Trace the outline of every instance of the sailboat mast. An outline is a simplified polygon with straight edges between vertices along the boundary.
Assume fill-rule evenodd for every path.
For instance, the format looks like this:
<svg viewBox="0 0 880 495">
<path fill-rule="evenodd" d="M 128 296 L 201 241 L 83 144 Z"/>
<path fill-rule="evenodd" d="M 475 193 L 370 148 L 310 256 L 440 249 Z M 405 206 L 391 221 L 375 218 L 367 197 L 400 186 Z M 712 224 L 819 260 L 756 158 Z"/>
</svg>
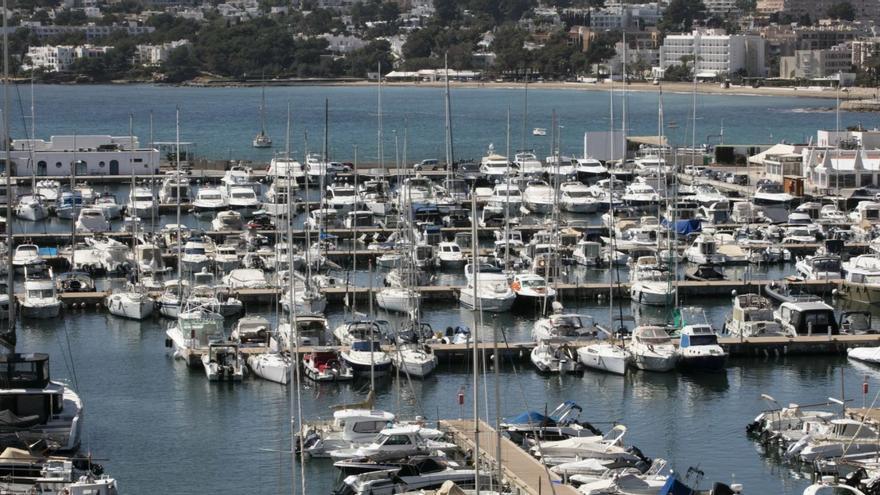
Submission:
<svg viewBox="0 0 880 495">
<path fill-rule="evenodd" d="M 471 248 L 473 280 L 472 285 L 474 310 L 478 313 L 474 314 L 474 328 L 471 335 L 473 354 L 473 384 L 473 420 L 475 448 L 474 447 L 475 494 L 480 495 L 480 478 L 479 474 L 480 444 L 479 411 L 479 361 L 478 340 L 479 328 L 482 318 L 482 306 L 478 290 L 479 263 L 476 222 L 472 222 L 472 231 Z M 472 193 L 471 198 L 472 217 L 476 219 L 476 194 Z"/>
<path fill-rule="evenodd" d="M 510 168 L 510 128 L 511 124 L 510 117 L 510 105 L 508 105 L 507 112 L 507 136 L 506 159 L 506 179 L 505 192 L 506 196 L 505 203 L 505 247 L 504 270 L 510 270 L 510 238 L 509 234 L 510 214 Z M 476 222 L 476 216 L 474 216 L 471 223 Z"/>
<path fill-rule="evenodd" d="M 73 144 L 73 160 L 71 168 L 70 185 L 70 189 L 72 205 L 71 222 L 71 258 L 70 260 L 71 270 L 75 270 L 75 256 L 76 252 L 75 245 L 76 242 L 75 237 L 75 229 L 77 211 L 76 208 L 75 185 L 75 175 L 77 163 L 78 161 L 76 156 L 77 150 L 77 131 L 74 129 Z"/>
<path fill-rule="evenodd" d="M 177 284 L 178 308 L 182 306 L 182 253 L 181 230 L 181 208 L 179 182 L 181 172 L 180 155 L 180 111 L 179 106 L 176 109 L 176 123 L 175 160 L 177 187 L 176 221 L 177 227 L 176 243 L 177 247 Z"/>
<path fill-rule="evenodd" d="M 446 169 L 447 173 L 447 181 L 452 179 L 453 160 L 452 137 L 451 108 L 448 61 L 448 53 L 444 55 L 445 77 L 445 120 L 446 142 L 446 159 L 447 165 Z"/>
<path fill-rule="evenodd" d="M 526 147 L 526 134 L 527 130 L 528 110 L 528 83 L 529 75 L 526 71 L 524 89 L 523 112 L 523 117 L 521 134 L 521 138 L 520 149 L 525 151 Z"/>
<path fill-rule="evenodd" d="M 136 222 L 134 222 L 132 230 L 132 247 L 134 255 L 136 268 L 140 266 L 140 262 L 137 248 L 138 236 L 137 238 L 138 231 Z M 132 142 L 133 144 L 133 114 L 130 113 L 129 118 L 129 149 L 130 163 L 133 149 Z M 135 280 L 139 280 L 139 270 L 135 270 L 134 277 L 135 275 Z"/>
<path fill-rule="evenodd" d="M 383 141 L 383 130 L 382 107 L 382 85 L 381 60 L 378 64 L 377 80 L 378 84 L 377 118 L 377 151 L 380 168 L 381 168 L 384 176 L 386 171 L 385 168 Z"/>
<path fill-rule="evenodd" d="M 3 145 L 7 195 L 6 216 L 7 262 L 7 289 L 9 301 L 8 334 L 3 343 L 6 347 L 9 354 L 14 354 L 16 341 L 15 334 L 15 306 L 13 256 L 14 249 L 13 245 L 12 198 L 13 194 L 12 177 L 12 163 L 10 157 L 9 113 L 10 109 L 9 81 L 8 16 L 7 0 L 2 0 L 3 12 L 2 20 L 3 62 Z"/>
<path fill-rule="evenodd" d="M 357 213 L 359 209 L 358 206 L 358 200 L 356 198 L 353 210 L 354 214 L 352 218 L 352 235 L 351 239 L 352 251 L 352 268 L 351 273 L 353 274 L 357 273 L 357 240 L 358 218 Z M 358 147 L 355 143 L 353 147 L 354 173 L 353 177 L 355 194 L 357 198 L 358 190 Z M 352 297 L 351 306 L 351 313 L 354 314 L 356 307 L 356 297 Z"/>
<path fill-rule="evenodd" d="M 291 419 L 290 425 L 291 431 L 291 454 L 297 451 L 295 443 L 298 437 L 300 444 L 300 452 L 302 452 L 304 439 L 302 434 L 302 418 L 301 379 L 299 361 L 299 337 L 296 331 L 297 325 L 297 316 L 295 308 L 296 292 L 296 286 L 293 267 L 294 265 L 292 243 L 292 196 L 290 186 L 290 164 L 288 163 L 287 171 L 288 179 L 288 185 L 286 197 L 287 207 L 287 214 L 286 229 L 288 244 L 287 251 L 290 289 L 289 294 L 289 317 L 288 352 L 290 356 L 290 379 L 293 383 L 295 393 L 290 393 L 290 413 L 292 417 L 296 407 L 296 417 Z M 299 479 L 301 487 L 301 493 L 306 494 L 306 486 L 304 466 L 306 456 L 302 455 L 300 463 L 300 474 Z M 297 476 L 295 462 L 291 461 L 292 474 L 292 485 L 294 492 L 295 490 Z M 289 137 L 290 127 L 290 103 L 288 102 L 288 113 L 287 132 Z M 287 146 L 289 153 L 289 138 Z M 308 240 L 305 244 L 308 248 Z M 296 399 L 294 404 L 294 394 Z"/>
</svg>

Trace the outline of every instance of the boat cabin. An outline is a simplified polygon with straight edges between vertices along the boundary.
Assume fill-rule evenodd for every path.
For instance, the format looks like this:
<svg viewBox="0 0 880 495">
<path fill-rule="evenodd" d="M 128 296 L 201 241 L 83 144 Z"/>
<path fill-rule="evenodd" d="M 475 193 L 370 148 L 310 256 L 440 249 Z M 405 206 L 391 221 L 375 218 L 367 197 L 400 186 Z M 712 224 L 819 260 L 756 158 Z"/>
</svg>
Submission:
<svg viewBox="0 0 880 495">
<path fill-rule="evenodd" d="M 821 301 L 811 301 L 807 302 L 786 302 L 779 307 L 776 316 L 783 327 L 791 330 L 799 335 L 821 335 L 826 334 L 835 335 L 839 334 L 839 327 L 832 307 Z"/>
</svg>

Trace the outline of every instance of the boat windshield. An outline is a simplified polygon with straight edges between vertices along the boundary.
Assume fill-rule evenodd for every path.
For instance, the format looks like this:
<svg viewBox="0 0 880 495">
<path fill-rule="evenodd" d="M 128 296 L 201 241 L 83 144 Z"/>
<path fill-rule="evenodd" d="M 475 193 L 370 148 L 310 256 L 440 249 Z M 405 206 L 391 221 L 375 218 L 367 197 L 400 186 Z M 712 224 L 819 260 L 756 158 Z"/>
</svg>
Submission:
<svg viewBox="0 0 880 495">
<path fill-rule="evenodd" d="M 644 341 L 648 341 L 652 343 L 662 343 L 666 342 L 670 340 L 669 336 L 663 329 L 659 328 L 642 328 L 638 335 L 639 339 Z"/>
<path fill-rule="evenodd" d="M 144 201 L 148 202 L 153 200 L 153 196 L 150 194 L 135 194 L 135 201 Z"/>
<path fill-rule="evenodd" d="M 201 247 L 187 247 L 189 248 L 185 248 L 185 254 L 194 255 L 204 255 L 205 253 L 205 249 Z"/>
<path fill-rule="evenodd" d="M 560 329 L 570 329 L 574 330 L 579 329 L 584 327 L 583 323 L 580 317 L 576 315 L 561 315 L 557 316 L 554 316 L 551 321 L 554 326 Z"/>
<path fill-rule="evenodd" d="M 355 196 L 355 191 L 352 189 L 346 188 L 343 188 L 339 189 L 335 189 L 332 191 L 334 196 L 337 197 L 351 197 Z"/>
<path fill-rule="evenodd" d="M 199 197 L 203 200 L 220 200 L 222 196 L 218 193 L 210 192 L 212 193 L 201 193 Z"/>
<path fill-rule="evenodd" d="M 525 288 L 545 288 L 546 282 L 541 278 L 529 278 L 520 281 L 521 286 Z M 578 321 L 579 324 L 579 318 Z"/>
<path fill-rule="evenodd" d="M 255 193 L 248 191 L 241 191 L 243 192 L 238 192 L 232 193 L 231 197 L 238 199 L 251 199 L 255 197 Z"/>
<path fill-rule="evenodd" d="M 379 343 L 374 341 L 373 342 L 365 341 L 357 341 L 352 344 L 352 351 L 363 352 L 371 352 L 371 348 L 373 352 L 381 352 L 381 348 Z"/>
<path fill-rule="evenodd" d="M 818 271 L 827 272 L 835 272 L 840 271 L 841 264 L 839 259 L 830 259 L 826 258 L 824 259 L 815 259 L 813 262 L 813 266 L 814 270 Z"/>
<path fill-rule="evenodd" d="M 690 335 L 689 338 L 691 346 L 702 345 L 717 345 L 717 335 Z"/>
<path fill-rule="evenodd" d="M 585 198 L 591 196 L 591 195 L 589 191 L 588 191 L 569 190 L 564 193 L 569 197 L 574 198 Z"/>
<path fill-rule="evenodd" d="M 32 289 L 28 291 L 28 298 L 33 298 L 35 299 L 40 298 L 49 298 L 53 297 L 54 293 L 53 289 Z"/>
</svg>

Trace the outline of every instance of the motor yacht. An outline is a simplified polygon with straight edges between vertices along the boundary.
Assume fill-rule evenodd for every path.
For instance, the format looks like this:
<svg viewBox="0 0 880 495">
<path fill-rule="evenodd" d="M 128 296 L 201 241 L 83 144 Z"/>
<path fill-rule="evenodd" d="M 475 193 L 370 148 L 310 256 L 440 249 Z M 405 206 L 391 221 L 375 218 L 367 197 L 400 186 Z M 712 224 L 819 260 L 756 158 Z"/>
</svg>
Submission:
<svg viewBox="0 0 880 495">
<path fill-rule="evenodd" d="M 799 257 L 795 265 L 795 269 L 798 275 L 805 280 L 835 280 L 843 278 L 841 272 L 842 264 L 839 255 L 818 255 Z"/>
<path fill-rule="evenodd" d="M 61 190 L 61 183 L 56 180 L 44 179 L 37 182 L 34 193 L 43 197 L 49 204 L 55 204 L 60 196 Z"/>
<path fill-rule="evenodd" d="M 679 345 L 677 350 L 678 366 L 683 369 L 719 371 L 725 368 L 727 354 L 718 343 L 718 337 L 705 316 L 704 312 L 695 308 L 683 308 L 681 314 L 684 315 L 688 313 L 695 316 L 682 316 L 683 322 L 687 323 L 679 330 Z"/>
<path fill-rule="evenodd" d="M 759 181 L 753 196 L 753 200 L 755 204 L 778 205 L 783 205 L 788 204 L 796 199 L 794 196 L 785 192 L 781 184 L 769 181 Z"/>
<path fill-rule="evenodd" d="M 540 180 L 530 180 L 522 194 L 523 209 L 524 208 L 533 213 L 546 214 L 552 211 L 556 202 L 555 190 L 544 181 Z"/>
<path fill-rule="evenodd" d="M 578 181 L 585 183 L 591 183 L 608 175 L 608 168 L 603 165 L 599 160 L 587 157 L 576 159 L 575 171 Z"/>
<path fill-rule="evenodd" d="M 304 355 L 302 360 L 305 376 L 309 379 L 318 382 L 326 382 L 349 381 L 354 378 L 354 374 L 352 370 L 341 358 L 339 351 L 333 348 L 314 347 L 311 352 Z"/>
<path fill-rule="evenodd" d="M 49 209 L 42 196 L 35 194 L 27 194 L 19 197 L 15 209 L 15 216 L 21 219 L 33 222 L 41 221 L 47 218 L 49 214 Z"/>
<path fill-rule="evenodd" d="M 172 352 L 174 357 L 183 361 L 191 368 L 205 368 L 201 357 L 207 354 L 211 342 L 222 342 L 227 339 L 223 327 L 223 317 L 207 308 L 187 302 L 179 313 L 175 324 L 166 330 L 166 345 Z"/>
<path fill-rule="evenodd" d="M 783 328 L 775 319 L 771 302 L 767 298 L 757 294 L 734 295 L 733 309 L 724 326 L 724 333 L 731 336 L 743 338 L 773 336 L 782 336 L 791 337 L 796 336 Z"/>
<path fill-rule="evenodd" d="M 63 190 L 56 202 L 55 213 L 58 218 L 69 220 L 73 220 L 77 218 L 84 205 L 84 201 L 82 195 L 79 191 L 75 191 Z"/>
<path fill-rule="evenodd" d="M 74 228 L 79 232 L 88 233 L 101 233 L 109 231 L 111 227 L 109 222 L 105 217 L 102 209 L 95 206 L 86 206 L 81 209 Z"/>
<path fill-rule="evenodd" d="M 517 302 L 532 306 L 553 303 L 557 294 L 556 289 L 549 285 L 545 278 L 538 274 L 529 272 L 522 272 L 514 275 L 511 287 L 516 295 Z"/>
<path fill-rule="evenodd" d="M 126 211 L 128 215 L 140 218 L 150 218 L 156 214 L 158 209 L 157 201 L 151 189 L 144 187 L 136 187 L 130 192 L 128 202 L 126 206 Z"/>
<path fill-rule="evenodd" d="M 259 210 L 261 205 L 254 188 L 248 185 L 239 185 L 237 186 L 230 186 L 226 191 L 225 200 L 228 208 L 239 213 L 244 217 L 251 217 L 255 212 Z"/>
<path fill-rule="evenodd" d="M 544 373 L 576 373 L 583 370 L 583 366 L 580 362 L 574 348 L 570 347 L 566 339 L 547 339 L 539 341 L 530 354 L 530 358 L 532 363 L 539 372 Z"/>
<path fill-rule="evenodd" d="M 267 279 L 263 271 L 258 269 L 238 268 L 230 271 L 227 275 L 223 277 L 223 283 L 231 289 L 262 289 L 269 288 L 270 284 Z"/>
<path fill-rule="evenodd" d="M 189 178 L 183 175 L 179 175 L 175 172 L 170 172 L 164 179 L 159 190 L 158 196 L 160 204 L 191 204 L 193 197 L 192 189 Z"/>
<path fill-rule="evenodd" d="M 12 263 L 15 273 L 25 273 L 25 269 L 33 273 L 46 269 L 46 263 L 40 254 L 39 247 L 34 244 L 19 244 L 15 249 Z"/>
<path fill-rule="evenodd" d="M 632 339 L 628 348 L 633 362 L 637 368 L 642 370 L 664 372 L 672 370 L 675 366 L 679 358 L 674 347 L 672 339 L 664 328 L 655 326 L 640 326 L 633 329 Z"/>
<path fill-rule="evenodd" d="M 832 307 L 821 300 L 807 300 L 800 301 L 783 302 L 774 313 L 774 317 L 782 327 L 784 333 L 791 335 L 825 335 L 829 336 L 840 334 L 839 324 Z"/>
<path fill-rule="evenodd" d="M 95 199 L 94 206 L 101 209 L 102 212 L 107 220 L 114 220 L 122 217 L 123 205 L 119 204 L 117 198 L 114 194 L 107 192 L 98 195 Z"/>
<path fill-rule="evenodd" d="M 216 231 L 238 232 L 243 229 L 243 224 L 241 214 L 237 211 L 219 211 L 216 215 L 211 224 L 213 230 Z"/>
<path fill-rule="evenodd" d="M 499 155 L 494 151 L 494 147 L 490 144 L 487 155 L 482 157 L 479 168 L 480 172 L 485 178 L 491 182 L 502 179 L 515 172 L 517 168 L 508 161 L 507 157 Z"/>
<path fill-rule="evenodd" d="M 468 280 L 467 286 L 460 290 L 459 298 L 460 302 L 465 308 L 473 310 L 481 310 L 491 312 L 505 312 L 510 310 L 516 299 L 516 295 L 510 287 L 506 275 L 498 268 L 482 265 L 479 274 L 474 278 L 472 270 L 472 264 L 468 262 L 465 266 L 465 273 Z"/>
<path fill-rule="evenodd" d="M 696 264 L 723 264 L 725 261 L 725 256 L 718 252 L 718 244 L 714 237 L 710 234 L 703 233 L 697 236 L 689 247 L 685 250 L 685 254 L 687 261 Z"/>
<path fill-rule="evenodd" d="M 565 313 L 562 304 L 555 301 L 552 305 L 553 313 L 549 316 L 537 320 L 533 326 L 532 337 L 535 342 L 547 340 L 555 341 L 559 340 L 570 341 L 596 339 L 599 335 L 599 331 L 591 317 L 572 313 Z"/>
<path fill-rule="evenodd" d="M 45 271 L 41 270 L 34 272 L 25 267 L 24 273 L 25 279 L 23 286 L 24 294 L 19 303 L 21 318 L 42 319 L 50 319 L 58 317 L 62 308 L 62 303 L 58 296 L 52 269 Z"/>
<path fill-rule="evenodd" d="M 841 265 L 845 273 L 844 282 L 839 288 L 839 295 L 845 299 L 868 304 L 880 303 L 880 254 L 862 254 L 854 257 Z"/>
<path fill-rule="evenodd" d="M 349 349 L 342 351 L 341 357 L 352 370 L 356 377 L 383 376 L 389 373 L 392 365 L 391 357 L 381 347 L 379 341 L 358 340 L 354 340 L 351 344 Z"/>
<path fill-rule="evenodd" d="M 210 186 L 203 186 L 198 189 L 196 196 L 192 203 L 192 206 L 195 213 L 200 214 L 204 213 L 209 214 L 218 212 L 227 208 L 228 204 L 221 188 Z"/>
<path fill-rule="evenodd" d="M 648 206 L 657 204 L 660 200 L 660 196 L 652 186 L 643 181 L 639 181 L 628 185 L 624 193 L 621 198 L 627 205 L 634 206 Z"/>
<path fill-rule="evenodd" d="M 575 213 L 594 213 L 598 211 L 601 204 L 599 200 L 595 197 L 593 189 L 579 182 L 571 181 L 560 184 L 560 209 L 564 211 Z"/>
<path fill-rule="evenodd" d="M 638 258 L 631 268 L 630 278 L 631 282 L 630 291 L 631 299 L 637 303 L 656 306 L 668 306 L 674 301 L 677 287 L 670 279 L 670 275 L 661 269 L 656 257 L 652 256 L 643 256 Z"/>
<path fill-rule="evenodd" d="M 515 155 L 514 163 L 520 174 L 525 176 L 534 175 L 540 175 L 544 173 L 544 169 L 543 165 L 532 150 L 518 151 Z"/>
</svg>

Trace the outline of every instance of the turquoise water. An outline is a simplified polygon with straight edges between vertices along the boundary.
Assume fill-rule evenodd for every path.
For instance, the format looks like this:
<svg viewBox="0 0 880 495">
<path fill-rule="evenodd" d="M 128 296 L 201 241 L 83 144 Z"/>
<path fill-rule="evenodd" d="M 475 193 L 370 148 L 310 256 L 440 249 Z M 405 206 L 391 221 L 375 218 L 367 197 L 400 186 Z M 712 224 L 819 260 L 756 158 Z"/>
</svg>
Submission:
<svg viewBox="0 0 880 495">
<path fill-rule="evenodd" d="M 171 359 L 163 345 L 168 320 L 124 321 L 93 309 L 67 311 L 60 321 L 24 321 L 19 328 L 19 350 L 51 352 L 53 377 L 74 381 L 86 404 L 85 447 L 119 480 L 123 493 L 239 494 L 290 493 L 291 457 L 280 452 L 289 449 L 290 392 L 284 387 L 252 378 L 239 385 L 209 384 L 201 371 L 190 370 Z M 809 481 L 771 460 L 745 437 L 745 426 L 765 405 L 758 396 L 766 392 L 782 402 L 814 403 L 840 394 L 841 374 L 845 377 L 846 395 L 861 403 L 861 381 L 867 376 L 872 392 L 880 383 L 878 370 L 833 357 L 744 358 L 732 360 L 725 373 L 708 375 L 632 373 L 622 377 L 587 372 L 582 376 L 543 377 L 533 372 L 525 359 L 503 363 L 500 369 L 501 402 L 497 407 L 503 416 L 550 407 L 570 398 L 584 406 L 583 418 L 608 428 L 606 422 L 619 421 L 629 426 L 627 441 L 640 447 L 650 457 L 665 457 L 678 472 L 698 465 L 710 480 L 742 482 L 748 494 L 800 494 Z M 174 106 L 181 107 L 182 139 L 197 142 L 199 153 L 215 158 L 269 159 L 271 151 L 252 150 L 249 143 L 258 126 L 259 88 L 206 89 L 142 86 L 37 86 L 37 136 L 77 133 L 128 134 L 128 113 L 135 114 L 135 132 L 147 142 L 149 110 L 154 110 L 155 141 L 174 139 Z M 311 149 L 320 146 L 324 97 L 331 100 L 331 141 L 334 158 L 350 159 L 353 144 L 358 144 L 362 160 L 376 161 L 376 89 L 340 87 L 268 88 L 270 131 L 279 150 L 283 141 L 284 107 L 289 98 L 294 109 L 296 149 L 304 149 L 303 130 L 309 130 Z M 727 142 L 805 141 L 818 128 L 835 126 L 835 113 L 821 110 L 831 103 L 826 100 L 756 97 L 701 96 L 697 135 L 717 134 L 723 120 Z M 514 149 L 519 147 L 522 90 L 460 89 L 453 92 L 457 156 L 479 157 L 490 141 L 504 149 L 507 105 L 512 109 Z M 469 368 L 463 363 L 444 363 L 433 377 L 410 384 L 389 379 L 379 383 L 377 406 L 407 415 L 421 414 L 431 419 L 471 416 Z M 443 155 L 442 90 L 434 88 L 388 88 L 384 92 L 388 157 L 393 158 L 393 128 L 402 136 L 404 118 L 408 119 L 409 160 Z M 532 138 L 531 127 L 548 127 L 553 108 L 561 115 L 564 150 L 579 151 L 582 131 L 608 129 L 608 94 L 596 92 L 531 90 L 527 139 L 531 145 L 546 150 L 547 138 Z M 330 418 L 330 405 L 363 399 L 366 383 L 306 385 L 302 387 L 304 419 Z M 634 93 L 627 103 L 632 134 L 656 133 L 656 94 Z M 510 341 L 528 339 L 535 316 L 518 312 L 485 317 L 484 336 L 499 328 Z M 427 304 L 423 318 L 437 328 L 461 324 L 474 326 L 473 315 L 453 305 Z M 328 493 L 337 474 L 327 462 L 315 460 L 305 464 L 308 494 Z M 684 138 L 690 95 L 666 95 L 666 120 L 679 122 L 678 139 Z M 704 305 L 713 323 L 719 327 L 729 311 L 729 298 L 694 298 L 681 303 Z M 605 323 L 610 319 L 607 304 L 596 300 L 568 300 L 565 305 Z M 843 114 L 843 124 L 875 125 L 874 114 Z M 578 271 L 579 280 L 609 281 L 607 270 Z M 269 306 L 250 306 L 248 312 L 276 318 Z M 331 328 L 343 320 L 341 307 L 330 307 Z M 45 229 L 60 232 L 70 224 L 52 221 Z M 771 267 L 765 276 L 778 277 L 790 267 Z M 458 274 L 445 274 L 440 280 L 451 284 L 461 280 Z M 639 316 L 651 320 L 665 316 L 649 309 Z M 17 128 L 23 127 L 22 111 L 10 115 Z M 463 389 L 468 402 L 460 409 L 455 398 Z M 493 377 L 488 375 L 488 398 L 494 398 Z M 486 414 L 494 419 L 494 401 Z"/>
<path fill-rule="evenodd" d="M 150 111 L 153 115 L 153 141 L 175 140 L 175 108 L 180 107 L 181 140 L 195 142 L 197 154 L 214 159 L 244 159 L 269 161 L 274 151 L 253 149 L 250 142 L 259 129 L 260 88 L 196 88 L 138 85 L 117 86 L 35 86 L 36 136 L 44 138 L 54 134 L 128 134 L 130 113 L 133 117 L 134 132 L 144 144 L 150 141 Z M 320 86 L 316 87 L 271 87 L 266 89 L 268 133 L 273 137 L 276 151 L 284 151 L 287 101 L 292 111 L 292 148 L 301 154 L 306 148 L 306 132 L 310 151 L 320 151 L 323 144 L 324 99 L 329 100 L 330 158 L 352 162 L 356 144 L 361 161 L 377 162 L 377 90 L 373 87 Z M 821 128 L 835 128 L 834 100 L 780 97 L 698 95 L 696 143 L 715 142 L 723 124 L 725 142 L 743 144 L 780 142 L 806 142 Z M 511 110 L 511 150 L 522 147 L 523 89 L 452 89 L 454 150 L 457 158 L 480 158 L 490 143 L 503 152 L 506 146 L 507 108 Z M 443 89 L 422 87 L 392 87 L 383 89 L 384 144 L 386 160 L 393 163 L 395 130 L 402 158 L 405 128 L 408 136 L 408 161 L 445 157 Z M 552 111 L 558 113 L 563 153 L 581 153 L 583 132 L 610 129 L 610 98 L 607 92 L 579 90 L 542 90 L 538 84 L 529 88 L 525 148 L 535 148 L 541 158 L 548 154 L 550 137 L 532 137 L 533 127 L 551 128 Z M 630 92 L 627 101 L 627 127 L 631 135 L 657 135 L 658 94 L 649 92 Z M 691 94 L 664 94 L 664 112 L 670 138 L 675 143 L 691 144 Z M 28 85 L 12 88 L 13 104 L 10 116 L 14 137 L 22 137 L 30 119 L 30 91 Z M 843 112 L 840 126 L 860 124 L 871 128 L 879 122 L 876 114 Z M 615 127 L 621 127 L 623 99 L 619 95 L 615 102 Z"/>
</svg>

